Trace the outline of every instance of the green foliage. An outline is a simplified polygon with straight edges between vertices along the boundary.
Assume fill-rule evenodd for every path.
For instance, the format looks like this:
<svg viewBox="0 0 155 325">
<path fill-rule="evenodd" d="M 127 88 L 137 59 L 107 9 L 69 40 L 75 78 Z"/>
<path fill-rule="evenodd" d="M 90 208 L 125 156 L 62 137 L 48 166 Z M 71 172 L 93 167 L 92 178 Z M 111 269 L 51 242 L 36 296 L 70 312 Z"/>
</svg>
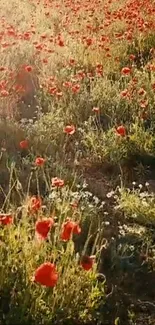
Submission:
<svg viewBox="0 0 155 325">
<path fill-rule="evenodd" d="M 108 162 L 112 164 L 123 164 L 131 160 L 136 162 L 136 159 L 140 156 L 150 155 L 154 156 L 155 152 L 155 140 L 154 133 L 149 131 L 150 130 L 145 130 L 144 126 L 136 123 L 130 125 L 127 131 L 127 136 L 123 137 L 118 135 L 115 129 L 111 129 L 107 131 L 103 131 L 100 125 L 99 129 L 96 125 L 94 128 L 90 122 L 86 126 L 85 130 L 81 130 L 83 138 L 83 142 L 87 152 L 90 153 L 91 159 L 98 160 L 104 162 Z"/>
<path fill-rule="evenodd" d="M 66 213 L 70 214 L 65 203 L 66 195 L 62 201 L 62 205 L 54 208 L 57 212 L 57 222 L 48 240 L 39 242 L 35 236 L 35 225 L 36 217 L 27 213 L 23 205 L 23 211 L 21 216 L 15 215 L 14 224 L 6 227 L 1 227 L 0 232 L 1 239 L 0 248 L 1 261 L 0 274 L 0 308 L 0 316 L 2 323 L 8 325 L 16 323 L 17 324 L 65 324 L 66 321 L 93 321 L 97 315 L 97 311 L 101 303 L 103 304 L 105 296 L 104 289 L 104 283 L 98 281 L 97 276 L 97 264 L 94 264 L 93 270 L 88 272 L 83 270 L 79 264 L 80 255 L 77 252 L 77 248 L 72 240 L 65 243 L 60 239 L 60 231 L 62 222 L 66 217 Z M 31 282 L 36 268 L 46 261 L 55 263 L 58 271 L 59 277 L 58 283 L 54 289 L 46 288 L 38 284 Z M 81 225 L 83 228 L 83 223 L 81 219 Z M 87 238 L 87 243 L 89 242 L 89 238 Z M 58 202 L 58 198 L 54 200 Z"/>
<path fill-rule="evenodd" d="M 152 193 L 150 193 L 146 190 L 142 191 L 141 189 L 135 189 L 131 190 L 127 189 L 122 189 L 120 192 L 120 196 L 118 196 L 118 200 L 119 208 L 124 212 L 126 217 L 129 218 L 133 219 L 135 222 L 139 222 L 145 225 L 149 224 L 154 225 L 155 223 L 155 195 Z"/>
<path fill-rule="evenodd" d="M 122 324 L 119 308 L 123 300 L 123 309 L 127 309 L 124 298 L 117 296 L 122 294 L 123 271 L 134 275 L 135 263 L 126 254 L 132 254 L 137 244 L 126 241 L 127 225 L 119 231 L 115 212 L 118 212 L 121 223 L 124 215 L 126 224 L 131 220 L 136 224 L 155 227 L 155 195 L 142 187 L 121 188 L 117 194 L 113 189 L 107 194 L 107 188 L 117 183 L 121 173 L 122 185 L 126 182 L 125 170 L 134 171 L 137 178 L 145 177 L 148 171 L 155 169 L 155 54 L 154 12 L 153 1 L 93 1 L 89 5 L 88 1 L 53 1 L 51 6 L 50 1 L 22 1 L 16 0 L 10 2 L 1 1 L 2 27 L 0 34 L 1 45 L 0 90 L 0 214 L 11 213 L 14 217 L 13 225 L 5 225 L 0 221 L 0 325 L 65 325 L 104 324 L 103 306 L 106 299 L 104 274 L 98 274 L 100 266 L 102 247 L 105 255 L 104 272 L 107 266 L 108 284 L 113 286 L 110 303 L 116 305 L 114 313 L 106 309 L 109 318 L 108 323 L 118 325 Z M 59 277 L 57 285 L 53 288 L 46 288 L 32 281 L 35 270 L 46 261 L 55 262 Z M 35 234 L 35 223 L 39 218 L 52 216 L 56 223 L 46 240 L 38 241 Z M 62 225 L 67 218 L 80 223 L 82 232 L 79 236 L 75 235 L 66 243 L 59 238 Z M 33 195 L 41 196 L 44 204 L 39 212 L 31 214 L 27 203 Z M 83 270 L 79 261 L 83 254 L 95 255 L 95 263 L 90 271 Z M 52 177 L 61 177 L 65 186 L 53 188 L 51 184 Z M 64 129 L 67 125 L 76 127 L 72 135 L 65 133 Z M 36 166 L 36 156 L 45 159 L 45 165 Z M 111 275 L 114 266 L 122 273 L 112 279 Z M 123 136 L 116 131 L 119 126 L 123 126 L 126 132 Z M 100 197 L 105 197 L 102 203 L 95 195 L 95 186 L 99 191 Z M 21 148 L 20 142 L 28 139 L 28 148 Z M 130 322 L 134 322 L 134 312 L 127 311 Z M 108 166 L 111 173 L 103 173 Z M 141 258 L 136 266 L 141 267 Z M 124 73 L 122 68 L 127 68 L 128 72 Z M 92 193 L 88 190 L 92 183 Z M 106 251 L 108 240 L 110 249 Z M 106 215 L 109 219 L 104 223 Z M 103 211 L 104 204 L 107 211 Z M 109 228 L 105 229 L 107 223 Z"/>
</svg>

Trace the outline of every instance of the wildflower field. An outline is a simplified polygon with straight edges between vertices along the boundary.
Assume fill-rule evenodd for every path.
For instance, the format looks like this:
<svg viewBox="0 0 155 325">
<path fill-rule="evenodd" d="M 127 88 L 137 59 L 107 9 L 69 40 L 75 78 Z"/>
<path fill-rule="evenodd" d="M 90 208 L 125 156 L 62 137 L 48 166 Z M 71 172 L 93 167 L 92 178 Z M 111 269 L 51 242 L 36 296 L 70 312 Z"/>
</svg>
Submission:
<svg viewBox="0 0 155 325">
<path fill-rule="evenodd" d="M 0 325 L 155 325 L 155 0 L 38 0 L 0 0 Z"/>
</svg>

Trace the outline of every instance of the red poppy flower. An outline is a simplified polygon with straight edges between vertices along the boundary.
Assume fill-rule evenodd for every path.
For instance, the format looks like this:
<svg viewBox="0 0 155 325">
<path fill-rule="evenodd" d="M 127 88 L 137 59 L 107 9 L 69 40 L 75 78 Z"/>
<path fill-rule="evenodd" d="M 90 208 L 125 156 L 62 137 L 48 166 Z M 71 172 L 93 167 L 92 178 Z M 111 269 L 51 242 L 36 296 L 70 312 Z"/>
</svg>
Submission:
<svg viewBox="0 0 155 325">
<path fill-rule="evenodd" d="M 141 100 L 139 103 L 140 107 L 142 108 L 146 108 L 147 107 L 149 103 L 147 99 L 145 100 Z"/>
<path fill-rule="evenodd" d="M 26 140 L 24 140 L 19 143 L 21 144 L 19 144 L 21 149 L 27 149 L 28 147 L 28 141 Z"/>
<path fill-rule="evenodd" d="M 13 223 L 13 216 L 10 214 L 0 214 L 0 224 L 3 225 L 8 225 Z"/>
<path fill-rule="evenodd" d="M 35 164 L 37 166 L 43 166 L 46 160 L 46 159 L 39 157 L 37 159 L 36 157 Z"/>
<path fill-rule="evenodd" d="M 1 90 L 1 93 L 0 93 L 2 97 L 6 97 L 10 94 L 9 93 L 8 91 L 4 89 L 5 90 Z"/>
<path fill-rule="evenodd" d="M 37 211 L 41 208 L 42 204 L 42 201 L 40 197 L 32 196 L 30 200 L 30 209 L 32 212 L 36 212 Z"/>
<path fill-rule="evenodd" d="M 72 83 L 68 81 L 64 82 L 63 85 L 64 87 L 69 88 L 72 86 Z"/>
<path fill-rule="evenodd" d="M 55 265 L 49 262 L 45 263 L 44 263 L 38 267 L 36 271 L 35 270 L 34 281 L 44 286 L 49 287 L 53 287 L 57 284 L 58 278 L 58 272 L 56 270 Z"/>
<path fill-rule="evenodd" d="M 79 234 L 81 233 L 81 229 L 78 223 L 69 220 L 67 221 L 66 222 L 62 224 L 61 237 L 62 240 L 66 241 L 71 239 L 72 234 Z"/>
<path fill-rule="evenodd" d="M 32 71 L 32 67 L 28 65 L 25 66 L 25 71 L 30 72 Z"/>
<path fill-rule="evenodd" d="M 141 95 L 145 95 L 146 94 L 146 90 L 145 92 L 144 88 L 140 88 L 138 91 L 138 94 Z"/>
<path fill-rule="evenodd" d="M 71 87 L 73 88 L 71 88 L 73 93 L 78 93 L 80 90 L 80 85 L 78 84 L 75 85 Z"/>
<path fill-rule="evenodd" d="M 130 60 L 134 61 L 136 57 L 134 54 L 130 54 L 129 59 L 130 57 Z"/>
<path fill-rule="evenodd" d="M 52 186 L 57 187 L 63 187 L 64 185 L 64 180 L 63 180 L 59 178 L 55 177 L 56 178 L 52 178 Z"/>
<path fill-rule="evenodd" d="M 87 46 L 89 46 L 93 44 L 93 39 L 89 38 L 87 38 L 86 41 Z"/>
<path fill-rule="evenodd" d="M 122 136 L 122 137 L 126 135 L 126 130 L 124 126 L 122 125 L 118 127 L 117 126 L 116 133 L 121 136 Z"/>
<path fill-rule="evenodd" d="M 125 75 L 129 75 L 131 73 L 131 69 L 128 67 L 124 67 L 123 69 L 122 67 L 121 74 Z"/>
<path fill-rule="evenodd" d="M 128 89 L 125 89 L 120 93 L 121 97 L 128 97 L 129 96 L 129 92 Z"/>
<path fill-rule="evenodd" d="M 60 38 L 61 39 L 58 39 L 57 43 L 60 47 L 64 47 L 65 43 L 64 45 L 64 40 Z"/>
<path fill-rule="evenodd" d="M 48 234 L 50 230 L 54 224 L 54 220 L 51 218 L 45 218 L 47 219 L 39 220 L 37 221 L 35 227 L 35 231 L 37 235 L 39 235 L 40 238 L 45 239 L 46 239 Z"/>
<path fill-rule="evenodd" d="M 69 63 L 70 65 L 74 65 L 76 63 L 75 60 L 76 59 L 70 58 Z"/>
<path fill-rule="evenodd" d="M 48 59 L 47 58 L 43 58 L 42 62 L 45 64 L 49 63 L 48 62 Z"/>
<path fill-rule="evenodd" d="M 155 83 L 152 84 L 152 89 L 155 90 Z"/>
<path fill-rule="evenodd" d="M 151 71 L 155 71 L 155 65 L 153 64 L 148 64 L 147 69 Z"/>
<path fill-rule="evenodd" d="M 2 66 L 1 68 L 0 66 L 0 71 L 6 71 L 8 69 Z"/>
<path fill-rule="evenodd" d="M 89 271 L 91 269 L 92 269 L 94 262 L 94 257 L 90 257 L 85 255 L 83 256 L 82 256 L 80 264 L 84 270 Z"/>
<path fill-rule="evenodd" d="M 133 77 L 132 80 L 133 83 L 136 84 L 138 83 L 138 79 L 135 77 Z"/>
<path fill-rule="evenodd" d="M 74 134 L 75 132 L 75 126 L 73 125 L 67 125 L 64 129 L 64 133 L 66 133 L 70 135 Z"/>
</svg>

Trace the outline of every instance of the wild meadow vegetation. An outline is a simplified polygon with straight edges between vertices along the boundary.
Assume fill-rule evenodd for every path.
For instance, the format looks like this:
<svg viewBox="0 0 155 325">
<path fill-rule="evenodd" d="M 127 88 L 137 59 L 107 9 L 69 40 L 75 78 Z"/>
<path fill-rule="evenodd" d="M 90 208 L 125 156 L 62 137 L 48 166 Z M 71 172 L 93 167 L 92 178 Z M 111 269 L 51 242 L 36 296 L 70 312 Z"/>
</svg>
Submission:
<svg viewBox="0 0 155 325">
<path fill-rule="evenodd" d="M 0 0 L 0 325 L 155 325 L 155 2 L 151 0 L 26 0 L 12 0 L 8 1 Z"/>
</svg>

